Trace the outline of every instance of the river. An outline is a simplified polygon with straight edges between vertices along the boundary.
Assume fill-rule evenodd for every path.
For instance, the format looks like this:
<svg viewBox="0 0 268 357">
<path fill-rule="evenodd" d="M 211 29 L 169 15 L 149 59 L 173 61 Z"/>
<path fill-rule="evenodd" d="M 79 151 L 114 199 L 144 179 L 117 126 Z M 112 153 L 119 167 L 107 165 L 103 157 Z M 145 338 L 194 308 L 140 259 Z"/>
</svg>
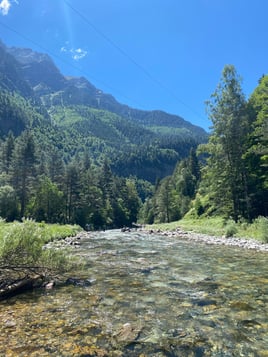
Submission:
<svg viewBox="0 0 268 357">
<path fill-rule="evenodd" d="M 49 290 L 40 289 L 22 294 L 0 302 L 0 356 L 97 356 L 154 357 L 171 356 L 258 357 L 268 357 L 268 276 L 267 253 L 258 252 L 233 247 L 219 246 L 187 241 L 174 237 L 165 237 L 138 231 L 123 233 L 117 230 L 102 232 L 90 232 L 81 242 L 80 246 L 73 248 L 73 254 L 83 257 L 86 263 L 80 271 L 72 272 L 72 276 L 78 279 L 74 283 Z"/>
</svg>

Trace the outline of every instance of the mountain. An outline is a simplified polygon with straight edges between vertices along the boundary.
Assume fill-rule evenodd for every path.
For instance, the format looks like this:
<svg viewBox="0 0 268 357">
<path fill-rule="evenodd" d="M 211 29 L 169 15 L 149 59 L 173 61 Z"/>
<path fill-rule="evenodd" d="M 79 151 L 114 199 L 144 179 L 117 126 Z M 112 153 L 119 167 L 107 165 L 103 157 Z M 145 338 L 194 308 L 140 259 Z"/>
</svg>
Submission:
<svg viewBox="0 0 268 357">
<path fill-rule="evenodd" d="M 33 129 L 47 156 L 54 147 L 60 151 L 66 163 L 70 161 L 77 155 L 87 152 L 93 161 L 97 164 L 106 158 L 110 161 L 112 169 L 116 174 L 126 176 L 133 175 L 152 182 L 171 173 L 176 163 L 189 154 L 191 147 L 195 148 L 198 144 L 207 140 L 208 134 L 201 128 L 192 124 L 178 116 L 169 114 L 159 110 L 147 111 L 132 108 L 117 101 L 112 95 L 108 94 L 97 88 L 84 77 L 73 77 L 63 75 L 48 55 L 24 48 L 8 47 L 0 42 L 0 136 L 7 136 L 9 129 L 17 136 L 27 128 Z"/>
<path fill-rule="evenodd" d="M 0 87 L 1 89 L 13 92 L 17 92 L 25 97 L 29 97 L 33 95 L 33 92 L 31 87 L 26 81 L 23 76 L 21 72 L 21 67 L 17 60 L 12 55 L 8 53 L 7 48 L 0 40 Z"/>
<path fill-rule="evenodd" d="M 112 95 L 104 93 L 95 87 L 84 77 L 69 77 L 62 75 L 49 56 L 45 54 L 35 52 L 30 49 L 24 49 L 12 47 L 8 49 L 8 53 L 14 57 L 20 65 L 20 68 L 24 78 L 38 96 L 42 98 L 43 104 L 47 107 L 58 105 L 86 105 L 94 108 L 107 110 L 131 120 L 138 122 L 143 125 L 148 126 L 160 126 L 185 129 L 193 134 L 204 136 L 206 135 L 205 131 L 201 128 L 192 124 L 178 116 L 169 114 L 159 110 L 151 111 L 138 110 L 122 104 L 117 101 Z"/>
</svg>

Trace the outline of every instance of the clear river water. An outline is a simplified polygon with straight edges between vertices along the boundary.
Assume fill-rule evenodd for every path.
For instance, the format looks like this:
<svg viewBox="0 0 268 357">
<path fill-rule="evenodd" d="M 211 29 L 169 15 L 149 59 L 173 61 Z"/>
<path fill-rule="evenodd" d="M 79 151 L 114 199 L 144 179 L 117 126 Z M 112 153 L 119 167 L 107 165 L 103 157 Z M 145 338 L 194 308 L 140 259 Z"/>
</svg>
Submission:
<svg viewBox="0 0 268 357">
<path fill-rule="evenodd" d="M 173 237 L 165 237 L 138 231 L 124 233 L 117 230 L 102 232 L 91 232 L 81 242 L 80 246 L 73 248 L 73 254 L 82 256 L 86 263 L 80 271 L 72 272 L 74 279 L 72 284 L 56 287 L 51 290 L 40 289 L 22 294 L 0 302 L 0 356 L 121 356 L 154 357 L 171 356 L 264 357 L 268 357 L 268 275 L 267 254 L 238 248 L 197 243 Z"/>
</svg>

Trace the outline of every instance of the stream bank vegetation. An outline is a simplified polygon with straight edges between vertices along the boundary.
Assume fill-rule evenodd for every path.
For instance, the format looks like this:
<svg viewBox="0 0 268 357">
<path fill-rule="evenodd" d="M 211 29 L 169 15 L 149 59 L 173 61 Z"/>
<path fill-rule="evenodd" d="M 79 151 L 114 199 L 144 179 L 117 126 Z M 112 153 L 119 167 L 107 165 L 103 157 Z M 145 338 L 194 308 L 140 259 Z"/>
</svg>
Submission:
<svg viewBox="0 0 268 357">
<path fill-rule="evenodd" d="M 35 286 L 40 286 L 51 280 L 54 280 L 70 270 L 77 262 L 73 261 L 67 251 L 63 249 L 46 249 L 45 244 L 54 240 L 61 239 L 70 236 L 76 235 L 81 229 L 80 227 L 67 225 L 63 226 L 55 224 L 49 225 L 42 223 L 38 223 L 27 219 L 22 222 L 7 223 L 0 221 L 0 298 L 5 297 L 22 290 L 31 288 Z"/>
<path fill-rule="evenodd" d="M 243 93 L 240 79 L 233 65 L 226 65 L 219 83 L 207 104 L 208 115 L 212 123 L 211 131 L 208 138 L 196 141 L 189 140 L 176 132 L 169 121 L 161 130 L 166 132 L 168 127 L 169 136 L 158 138 L 149 135 L 148 127 L 144 126 L 134 133 L 129 122 L 125 122 L 120 136 L 116 130 L 111 131 L 112 124 L 121 125 L 121 121 L 111 113 L 83 108 L 73 105 L 71 110 L 53 108 L 55 117 L 47 111 L 47 115 L 52 121 L 43 121 L 41 113 L 47 109 L 37 104 L 32 108 L 26 100 L 20 101 L 17 96 L 10 100 L 11 93 L 0 93 L 0 215 L 8 222 L 21 221 L 23 217 L 29 217 L 38 222 L 69 224 L 77 224 L 84 228 L 88 227 L 92 230 L 130 227 L 134 221 L 143 224 L 163 223 L 177 221 L 189 215 L 198 218 L 222 217 L 228 228 L 227 235 L 234 235 L 237 228 L 235 223 L 252 224 L 256 219 L 265 222 L 268 214 L 268 76 L 263 76 L 248 100 Z M 15 132 L 12 127 L 6 125 L 15 122 L 22 116 L 24 125 L 20 132 Z M 102 142 L 98 141 L 88 129 L 88 125 L 104 135 Z M 100 117 L 107 125 L 105 131 L 100 124 Z M 123 132 L 129 132 L 124 146 Z M 83 114 L 83 120 L 78 120 L 78 112 Z M 136 137 L 135 146 L 130 139 Z M 176 156 L 171 149 L 173 145 L 176 150 Z M 180 138 L 180 146 L 176 141 Z"/>
<path fill-rule="evenodd" d="M 221 79 L 215 91 L 207 103 L 207 111 L 212 123 L 211 132 L 207 143 L 199 145 L 196 151 L 192 150 L 189 157 L 179 162 L 175 168 L 173 174 L 157 183 L 153 196 L 146 200 L 140 212 L 140 221 L 149 224 L 159 224 L 180 221 L 174 224 L 194 229 L 218 236 L 239 236 L 259 239 L 264 242 L 268 242 L 268 177 L 267 173 L 268 163 L 268 75 L 264 76 L 260 79 L 259 84 L 247 101 L 241 88 L 241 79 L 232 65 L 226 65 L 223 71 Z"/>
<path fill-rule="evenodd" d="M 83 121 L 79 121 L 72 110 L 59 109 L 58 118 L 53 125 L 48 120 L 44 121 L 43 112 L 51 119 L 44 106 L 32 106 L 25 100 L 20 100 L 5 91 L 0 92 L 0 215 L 7 223 L 0 223 L 0 267 L 3 284 L 7 284 L 9 276 L 14 280 L 27 279 L 49 277 L 69 267 L 66 256 L 56 250 L 44 250 L 42 246 L 50 240 L 74 234 L 68 231 L 64 224 L 78 225 L 91 230 L 130 227 L 134 221 L 143 224 L 169 224 L 217 236 L 237 236 L 253 238 L 268 242 L 268 174 L 268 76 L 263 76 L 249 99 L 244 96 L 240 79 L 233 65 L 226 65 L 219 83 L 207 104 L 208 115 L 212 123 L 211 131 L 208 140 L 193 140 L 181 135 L 178 143 L 178 134 L 170 135 L 173 127 L 169 127 L 169 135 L 159 138 L 150 135 L 145 126 L 136 128 L 135 135 L 129 122 L 125 122 L 124 131 L 129 132 L 124 141 L 123 130 L 115 141 L 117 130 L 111 131 L 112 124 L 119 125 L 119 119 L 108 112 L 93 112 L 89 109 L 83 111 Z M 101 142 L 86 128 L 90 124 L 104 135 Z M 99 114 L 109 124 L 104 132 L 96 124 Z M 23 124 L 18 132 L 14 131 L 20 117 Z M 66 115 L 63 126 L 62 112 Z M 130 138 L 137 138 L 134 145 Z M 24 216 L 34 220 L 23 220 Z M 148 145 L 143 146 L 143 139 Z"/>
<path fill-rule="evenodd" d="M 260 242 L 264 243 L 268 243 L 268 218 L 264 217 L 259 217 L 255 219 L 252 223 L 244 222 L 235 222 L 232 220 L 226 220 L 221 216 L 206 218 L 208 217 L 198 218 L 192 217 L 189 215 L 180 220 L 168 223 L 158 223 L 151 225 L 147 226 L 147 229 L 159 230 L 164 231 L 175 231 L 179 228 L 184 230 L 188 232 L 200 233 L 205 234 L 216 237 L 234 237 L 241 238 L 254 239 Z"/>
</svg>

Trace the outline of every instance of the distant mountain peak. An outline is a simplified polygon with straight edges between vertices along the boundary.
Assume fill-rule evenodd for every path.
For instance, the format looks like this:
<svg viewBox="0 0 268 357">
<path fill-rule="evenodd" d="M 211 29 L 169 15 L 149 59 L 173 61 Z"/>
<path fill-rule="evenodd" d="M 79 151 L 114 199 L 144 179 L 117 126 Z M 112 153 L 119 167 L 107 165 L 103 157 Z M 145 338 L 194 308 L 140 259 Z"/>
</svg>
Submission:
<svg viewBox="0 0 268 357">
<path fill-rule="evenodd" d="M 29 64 L 35 62 L 39 62 L 37 63 L 44 62 L 49 62 L 54 64 L 52 60 L 49 55 L 42 53 L 36 52 L 29 48 L 25 48 L 9 47 L 11 48 L 7 48 L 7 51 L 15 57 L 17 61 L 23 64 Z"/>
<path fill-rule="evenodd" d="M 98 109 L 109 111 L 127 119 L 145 126 L 156 127 L 169 127 L 183 129 L 189 134 L 194 133 L 194 135 L 204 137 L 207 135 L 204 129 L 192 124 L 178 115 L 170 114 L 160 110 L 149 111 L 132 108 L 127 105 L 119 103 L 111 94 L 108 94 L 97 88 L 84 77 L 67 76 L 62 74 L 48 54 L 36 52 L 31 49 L 27 48 L 6 47 L 6 51 L 13 56 L 18 64 L 20 73 L 24 79 L 30 86 L 35 94 L 48 109 L 52 106 L 59 105 L 69 106 L 70 105 L 82 105 Z"/>
</svg>

